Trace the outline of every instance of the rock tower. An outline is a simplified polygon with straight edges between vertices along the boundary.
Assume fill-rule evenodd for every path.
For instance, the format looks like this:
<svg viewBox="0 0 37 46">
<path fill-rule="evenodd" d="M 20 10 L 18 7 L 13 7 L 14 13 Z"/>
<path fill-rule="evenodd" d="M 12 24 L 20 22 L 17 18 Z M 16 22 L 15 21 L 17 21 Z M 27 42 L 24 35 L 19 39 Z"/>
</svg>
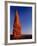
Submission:
<svg viewBox="0 0 37 46">
<path fill-rule="evenodd" d="M 21 25 L 19 15 L 17 10 L 16 12 L 14 20 L 13 29 L 13 38 L 15 39 L 19 39 L 21 35 Z"/>
</svg>

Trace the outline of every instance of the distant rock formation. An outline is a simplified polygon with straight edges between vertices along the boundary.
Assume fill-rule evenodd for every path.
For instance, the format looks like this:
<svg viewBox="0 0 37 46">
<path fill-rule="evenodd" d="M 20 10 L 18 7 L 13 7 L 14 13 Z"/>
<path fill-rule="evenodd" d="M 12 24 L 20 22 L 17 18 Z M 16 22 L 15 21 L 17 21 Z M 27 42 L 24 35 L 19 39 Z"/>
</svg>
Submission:
<svg viewBox="0 0 37 46">
<path fill-rule="evenodd" d="M 16 11 L 16 13 L 13 26 L 13 38 L 15 39 L 19 39 L 21 35 L 21 26 L 19 16 L 18 11 Z"/>
</svg>

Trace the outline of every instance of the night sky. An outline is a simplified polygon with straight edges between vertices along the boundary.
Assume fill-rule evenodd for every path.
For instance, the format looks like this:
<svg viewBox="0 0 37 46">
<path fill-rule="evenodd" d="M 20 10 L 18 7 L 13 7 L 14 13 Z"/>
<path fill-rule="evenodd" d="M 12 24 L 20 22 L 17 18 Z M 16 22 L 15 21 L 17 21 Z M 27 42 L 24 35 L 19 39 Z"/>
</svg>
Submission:
<svg viewBox="0 0 37 46">
<path fill-rule="evenodd" d="M 32 7 L 28 7 L 16 6 L 10 6 L 10 34 L 13 30 L 13 27 L 15 14 L 16 10 L 18 11 L 20 19 L 21 25 L 22 30 L 21 28 L 21 30 L 24 35 L 24 33 L 27 34 L 32 34 Z"/>
</svg>

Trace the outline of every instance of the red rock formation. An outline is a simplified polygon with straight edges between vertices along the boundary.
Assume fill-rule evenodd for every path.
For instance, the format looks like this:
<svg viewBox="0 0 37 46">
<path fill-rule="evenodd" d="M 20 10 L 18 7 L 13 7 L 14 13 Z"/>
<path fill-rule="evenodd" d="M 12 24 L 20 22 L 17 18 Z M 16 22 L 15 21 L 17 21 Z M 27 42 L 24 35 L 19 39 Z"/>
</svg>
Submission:
<svg viewBox="0 0 37 46">
<path fill-rule="evenodd" d="M 20 23 L 18 11 L 16 11 L 15 19 L 14 20 L 13 31 L 13 35 L 14 39 L 19 39 L 21 35 L 21 24 Z"/>
</svg>

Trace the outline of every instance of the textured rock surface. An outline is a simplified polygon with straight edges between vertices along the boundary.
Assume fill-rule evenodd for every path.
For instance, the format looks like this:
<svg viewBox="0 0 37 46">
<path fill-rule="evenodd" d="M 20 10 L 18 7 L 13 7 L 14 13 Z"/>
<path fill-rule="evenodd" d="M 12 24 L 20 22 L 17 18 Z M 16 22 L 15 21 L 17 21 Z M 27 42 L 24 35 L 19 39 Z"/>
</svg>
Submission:
<svg viewBox="0 0 37 46">
<path fill-rule="evenodd" d="M 13 26 L 13 38 L 15 39 L 19 39 L 21 35 L 21 26 L 19 16 L 18 11 L 16 11 L 16 13 Z"/>
</svg>

